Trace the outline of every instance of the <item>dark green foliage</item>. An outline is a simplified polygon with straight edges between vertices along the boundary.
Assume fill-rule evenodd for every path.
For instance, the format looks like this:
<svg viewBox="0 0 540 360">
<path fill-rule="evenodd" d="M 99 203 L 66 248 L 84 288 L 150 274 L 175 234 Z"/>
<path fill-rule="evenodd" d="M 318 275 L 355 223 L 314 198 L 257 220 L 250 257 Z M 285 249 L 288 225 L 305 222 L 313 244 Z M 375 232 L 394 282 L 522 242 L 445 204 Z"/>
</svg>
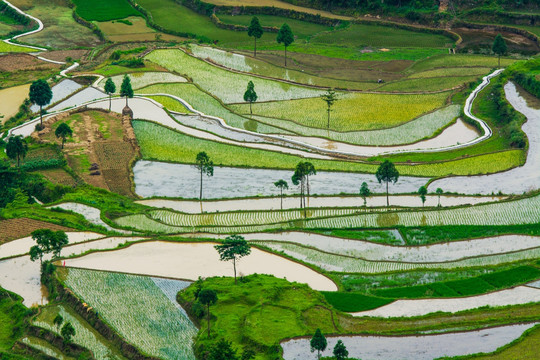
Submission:
<svg viewBox="0 0 540 360">
<path fill-rule="evenodd" d="M 43 113 L 42 109 L 45 105 L 49 104 L 53 96 L 52 91 L 49 85 L 46 80 L 40 79 L 33 82 L 30 87 L 29 94 L 30 102 L 39 106 L 40 106 L 40 122 L 42 127 L 42 117 Z"/>
<path fill-rule="evenodd" d="M 213 176 L 214 170 L 214 164 L 210 159 L 206 152 L 199 152 L 196 156 L 196 162 L 195 167 L 200 173 L 200 200 L 202 200 L 203 190 L 203 175 L 207 175 L 209 177 Z"/>
<path fill-rule="evenodd" d="M 275 186 L 280 189 L 281 208 L 282 210 L 283 208 L 283 191 L 284 189 L 288 189 L 288 184 L 285 180 L 281 179 L 274 183 L 274 187 Z"/>
<path fill-rule="evenodd" d="M 319 328 L 318 327 L 315 333 L 310 342 L 310 346 L 312 351 L 317 350 L 318 354 L 318 358 L 320 359 L 320 353 L 326 349 L 327 345 L 327 341 L 326 339 Z"/>
<path fill-rule="evenodd" d="M 208 336 L 209 338 L 210 336 L 210 306 L 215 304 L 217 302 L 218 298 L 217 293 L 215 290 L 211 289 L 203 289 L 199 292 L 198 297 L 198 301 L 202 304 L 207 306 Z"/>
<path fill-rule="evenodd" d="M 364 202 L 364 206 L 368 205 L 367 204 L 367 199 L 370 195 L 371 197 L 371 192 L 366 182 L 363 182 L 361 185 L 359 192 L 360 196 L 363 198 Z"/>
<path fill-rule="evenodd" d="M 95 0 L 91 1 L 83 0 L 73 0 L 73 2 L 76 6 L 76 12 L 83 18 L 88 21 L 105 21 L 121 19 L 131 16 L 138 16 L 142 15 L 125 0 Z"/>
<path fill-rule="evenodd" d="M 421 186 L 418 191 L 419 196 L 422 202 L 423 207 L 424 206 L 426 199 L 427 192 L 427 188 L 425 186 Z"/>
<path fill-rule="evenodd" d="M 70 322 L 66 322 L 68 323 L 65 323 L 61 330 L 61 335 L 64 339 L 64 342 L 67 343 L 71 343 L 73 335 L 74 337 L 76 333 L 74 328 Z"/>
<path fill-rule="evenodd" d="M 237 280 L 236 275 L 236 261 L 245 256 L 249 255 L 251 252 L 250 246 L 247 242 L 242 236 L 238 235 L 231 235 L 226 238 L 221 245 L 214 246 L 218 252 L 220 256 L 220 261 L 233 261 L 234 276 L 236 285 Z"/>
<path fill-rule="evenodd" d="M 13 136 L 9 138 L 6 147 L 6 155 L 11 159 L 17 159 L 17 166 L 20 166 L 20 159 L 22 158 L 24 159 L 28 151 L 28 146 L 25 139 L 20 135 L 18 136 Z"/>
<path fill-rule="evenodd" d="M 111 111 L 112 94 L 116 92 L 116 86 L 110 77 L 106 81 L 104 88 L 105 92 L 109 95 L 109 111 Z"/>
<path fill-rule="evenodd" d="M 337 360 L 342 360 L 348 357 L 349 354 L 344 344 L 343 344 L 342 340 L 338 340 L 333 350 L 333 354 L 336 359 Z"/>
<path fill-rule="evenodd" d="M 20 13 L 13 8 L 9 6 L 4 2 L 2 2 L 4 1 L 0 2 L 0 13 L 14 20 L 15 22 L 26 26 L 30 23 L 31 19 L 28 17 Z"/>
<path fill-rule="evenodd" d="M 235 350 L 233 348 L 231 342 L 224 339 L 220 339 L 211 347 L 209 356 L 207 360 L 239 360 Z"/>
<path fill-rule="evenodd" d="M 55 136 L 62 139 L 62 148 L 64 148 L 64 145 L 67 137 L 71 137 L 73 133 L 71 128 L 66 123 L 62 122 L 56 129 L 55 132 Z"/>
<path fill-rule="evenodd" d="M 331 108 L 335 103 L 338 99 L 338 97 L 335 91 L 331 88 L 330 87 L 325 94 L 321 95 L 321 99 L 326 102 L 327 106 L 327 129 L 329 129 Z"/>
<path fill-rule="evenodd" d="M 527 91 L 536 97 L 540 99 L 540 82 L 534 75 L 518 72 L 512 77 L 516 82 Z M 540 63 L 538 66 L 540 67 Z"/>
<path fill-rule="evenodd" d="M 144 47 L 138 47 L 133 49 L 125 50 L 116 50 L 110 55 L 110 59 L 113 60 L 119 60 L 122 55 L 134 54 L 143 52 L 148 48 L 143 46 Z M 117 21 L 120 22 L 122 21 Z"/>
<path fill-rule="evenodd" d="M 49 229 L 41 229 L 31 232 L 32 238 L 36 243 L 36 245 L 31 247 L 30 252 L 30 257 L 33 262 L 39 258 L 41 263 L 44 254 L 52 253 L 54 257 L 59 257 L 63 247 L 68 244 L 68 237 L 64 231 L 53 231 Z"/>
<path fill-rule="evenodd" d="M 258 97 L 258 96 L 254 89 L 254 85 L 252 81 L 249 81 L 245 92 L 243 97 L 245 102 L 249 102 L 250 106 L 250 112 L 252 115 L 252 103 L 257 101 Z"/>
<path fill-rule="evenodd" d="M 468 296 L 477 295 L 526 283 L 540 278 L 540 268 L 529 266 L 521 266 L 509 270 L 501 271 L 483 275 L 468 279 L 436 283 L 424 285 L 403 287 L 398 288 L 374 290 L 374 293 L 379 296 L 391 298 L 411 298 L 434 297 L 445 297 Z"/>
<path fill-rule="evenodd" d="M 127 98 L 126 99 L 126 106 L 128 106 L 128 98 L 133 98 L 134 94 L 134 92 L 132 88 L 130 79 L 128 75 L 124 75 L 124 76 L 122 84 L 121 83 L 120 96 Z"/>
<path fill-rule="evenodd" d="M 260 23 L 258 18 L 256 16 L 252 18 L 250 25 L 248 28 L 248 36 L 253 37 L 255 42 L 254 47 L 254 56 L 256 56 L 256 45 L 257 39 L 261 38 L 263 34 L 263 29 Z"/>
<path fill-rule="evenodd" d="M 393 299 L 376 297 L 357 293 L 341 292 L 322 292 L 328 302 L 338 310 L 346 312 L 356 312 L 374 309 L 385 305 L 395 300 Z"/>
<path fill-rule="evenodd" d="M 59 327 L 62 325 L 64 319 L 63 318 L 59 313 L 53 320 L 53 324 L 58 328 Z"/>
<path fill-rule="evenodd" d="M 500 59 L 501 55 L 505 55 L 507 51 L 507 45 L 504 39 L 501 34 L 498 34 L 495 38 L 492 48 L 493 52 L 498 55 L 498 65 L 500 68 Z"/>
<path fill-rule="evenodd" d="M 309 162 L 299 162 L 296 167 L 293 175 L 291 178 L 292 184 L 300 186 L 300 208 L 304 208 L 304 215 L 306 218 L 306 197 L 309 198 L 310 192 L 309 177 L 316 174 L 316 170 L 313 164 Z"/>
<path fill-rule="evenodd" d="M 292 31 L 290 27 L 285 23 L 286 24 L 283 24 L 279 31 L 277 35 L 276 40 L 279 44 L 283 43 L 285 50 L 284 55 L 285 53 L 285 66 L 287 66 L 287 47 L 294 42 L 294 36 Z"/>
<path fill-rule="evenodd" d="M 376 177 L 379 183 L 384 182 L 386 183 L 387 202 L 387 206 L 389 206 L 389 197 L 388 184 L 391 182 L 396 183 L 399 178 L 399 173 L 394 164 L 388 160 L 385 160 L 379 167 L 376 172 Z"/>
</svg>

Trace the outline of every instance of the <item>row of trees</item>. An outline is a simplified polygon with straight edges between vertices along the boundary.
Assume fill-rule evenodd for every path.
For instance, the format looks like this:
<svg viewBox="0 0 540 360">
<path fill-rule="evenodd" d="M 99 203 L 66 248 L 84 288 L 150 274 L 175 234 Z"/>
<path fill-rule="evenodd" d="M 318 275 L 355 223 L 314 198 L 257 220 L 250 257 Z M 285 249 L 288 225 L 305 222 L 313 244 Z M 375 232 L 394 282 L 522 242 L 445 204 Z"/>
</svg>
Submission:
<svg viewBox="0 0 540 360">
<path fill-rule="evenodd" d="M 325 337 L 322 333 L 320 329 L 318 328 L 315 333 L 310 342 L 311 351 L 317 351 L 317 358 L 319 359 L 321 358 L 321 354 L 327 347 L 327 341 Z M 349 353 L 344 344 L 342 340 L 338 340 L 333 350 L 333 354 L 336 360 L 342 360 L 348 358 Z"/>
<path fill-rule="evenodd" d="M 287 65 L 287 47 L 291 45 L 294 41 L 294 35 L 291 29 L 288 24 L 284 23 L 281 27 L 277 34 L 276 40 L 278 44 L 284 44 L 284 48 L 285 68 Z M 253 17 L 250 24 L 248 28 L 248 36 L 254 38 L 254 55 L 256 58 L 257 40 L 261 38 L 264 32 L 259 20 L 257 17 Z"/>
</svg>

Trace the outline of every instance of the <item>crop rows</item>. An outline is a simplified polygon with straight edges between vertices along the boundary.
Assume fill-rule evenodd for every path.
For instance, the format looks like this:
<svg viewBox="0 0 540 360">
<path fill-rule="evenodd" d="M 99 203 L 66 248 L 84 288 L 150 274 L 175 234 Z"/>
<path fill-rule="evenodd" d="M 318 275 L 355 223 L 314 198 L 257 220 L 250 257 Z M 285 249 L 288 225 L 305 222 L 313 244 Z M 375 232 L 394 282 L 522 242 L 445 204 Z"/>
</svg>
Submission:
<svg viewBox="0 0 540 360">
<path fill-rule="evenodd" d="M 450 262 L 440 263 L 411 263 L 380 261 L 368 261 L 360 259 L 325 253 L 309 248 L 293 244 L 262 241 L 264 242 L 255 242 L 277 251 L 282 252 L 288 255 L 298 259 L 312 264 L 329 271 L 333 271 L 351 273 L 367 273 L 372 274 L 418 270 L 444 270 L 475 267 L 481 267 L 492 266 L 519 261 L 534 259 L 540 257 L 540 248 L 511 253 L 486 256 Z"/>
<path fill-rule="evenodd" d="M 302 125 L 292 121 L 273 118 L 259 117 L 255 117 L 258 121 L 271 124 L 305 136 L 312 136 L 332 139 L 337 141 L 360 145 L 384 146 L 413 143 L 422 139 L 430 137 L 438 130 L 446 126 L 454 119 L 459 116 L 461 107 L 458 105 L 451 105 L 421 116 L 404 124 L 391 128 L 379 130 L 345 132 L 329 131 Z"/>
<path fill-rule="evenodd" d="M 424 71 L 412 74 L 407 79 L 418 78 L 427 78 L 452 76 L 456 76 L 460 77 L 464 76 L 483 75 L 490 73 L 491 69 L 490 67 L 458 67 L 454 68 L 442 68 Z"/>
<path fill-rule="evenodd" d="M 150 218 L 164 223 L 168 225 L 189 227 L 210 226 L 232 226 L 268 224 L 272 224 L 300 220 L 304 218 L 303 211 L 299 210 L 275 211 L 265 211 L 233 212 L 197 214 L 191 214 L 179 213 L 168 210 L 154 210 L 149 213 Z M 340 216 L 346 215 L 358 212 L 358 209 L 336 208 L 329 208 L 325 209 L 311 209 L 307 211 L 308 217 L 313 218 Z"/>
<path fill-rule="evenodd" d="M 134 89 L 139 89 L 152 84 L 165 83 L 184 83 L 188 81 L 185 78 L 171 73 L 165 72 L 140 72 L 138 73 L 133 73 L 129 74 L 133 90 Z M 118 75 L 111 78 L 116 86 L 116 93 L 119 94 L 124 75 Z M 105 84 L 106 79 L 103 79 L 98 85 L 103 88 Z"/>
<path fill-rule="evenodd" d="M 444 55 L 434 56 L 418 62 L 411 67 L 408 71 L 413 72 L 420 72 L 445 67 L 449 67 L 453 68 L 458 67 L 475 67 L 492 68 L 497 66 L 497 61 L 493 58 L 480 55 L 467 55 L 457 54 L 452 56 Z M 515 62 L 515 59 L 501 58 L 501 67 L 505 67 Z"/>
<path fill-rule="evenodd" d="M 147 87 L 138 91 L 138 93 L 151 94 L 163 93 L 173 95 L 181 98 L 186 101 L 196 110 L 208 115 L 222 118 L 228 125 L 233 127 L 255 131 L 261 133 L 286 133 L 288 132 L 262 123 L 249 120 L 234 113 L 227 109 L 215 98 L 202 91 L 192 84 L 185 84 L 173 83 L 171 84 L 158 84 Z"/>
<path fill-rule="evenodd" d="M 165 359 L 195 359 L 191 348 L 192 338 L 197 334 L 197 329 L 185 315 L 181 312 L 175 306 L 149 277 L 75 269 L 70 269 L 64 284 L 69 287 L 90 306 L 94 307 L 101 317 L 129 342 L 148 354 Z"/>
<path fill-rule="evenodd" d="M 414 119 L 424 114 L 444 106 L 449 93 L 444 92 L 435 94 L 414 94 L 410 95 L 398 94 L 375 94 L 361 93 L 339 94 L 340 99 L 333 105 L 330 123 L 330 129 L 336 131 L 351 131 L 384 129 L 394 127 Z M 253 104 L 253 114 L 292 121 L 301 125 L 323 129 L 327 128 L 327 111 L 326 103 L 319 98 L 309 98 L 290 101 L 278 101 Z M 249 104 L 231 105 L 233 111 L 243 114 L 250 114 Z"/>
<path fill-rule="evenodd" d="M 222 69 L 190 56 L 179 50 L 157 50 L 146 56 L 146 58 L 168 69 L 182 74 L 186 74 L 203 89 L 216 96 L 226 103 L 235 103 L 244 102 L 243 97 L 247 85 L 249 81 L 253 81 L 256 91 L 259 96 L 259 101 L 285 100 L 312 97 L 318 97 L 324 91 L 300 86 L 292 85 L 276 81 L 268 80 L 248 75 L 235 73 Z"/>
<path fill-rule="evenodd" d="M 464 84 L 471 82 L 477 79 L 479 75 L 473 76 L 453 76 L 430 78 L 411 78 L 389 83 L 376 89 L 378 91 L 403 92 L 421 92 L 445 90 L 452 89 Z"/>
<path fill-rule="evenodd" d="M 191 45 L 190 49 L 193 55 L 201 59 L 205 59 L 219 65 L 238 71 L 254 73 L 265 76 L 291 81 L 296 83 L 329 87 L 336 88 L 342 88 L 362 90 L 367 90 L 376 87 L 376 83 L 361 82 L 342 80 L 320 77 L 295 70 L 287 69 L 270 64 L 260 60 L 206 46 Z"/>
<path fill-rule="evenodd" d="M 60 327 L 53 325 L 53 319 L 55 315 L 61 315 L 65 323 L 70 322 L 75 330 L 75 335 L 73 338 L 73 342 L 82 346 L 92 351 L 92 353 L 96 359 L 101 360 L 109 359 L 113 360 L 126 358 L 119 355 L 112 353 L 105 339 L 96 331 L 88 325 L 85 326 L 81 321 L 63 306 L 61 305 L 56 307 L 44 309 L 33 322 L 33 325 L 47 329 L 60 335 L 59 333 Z"/>
</svg>

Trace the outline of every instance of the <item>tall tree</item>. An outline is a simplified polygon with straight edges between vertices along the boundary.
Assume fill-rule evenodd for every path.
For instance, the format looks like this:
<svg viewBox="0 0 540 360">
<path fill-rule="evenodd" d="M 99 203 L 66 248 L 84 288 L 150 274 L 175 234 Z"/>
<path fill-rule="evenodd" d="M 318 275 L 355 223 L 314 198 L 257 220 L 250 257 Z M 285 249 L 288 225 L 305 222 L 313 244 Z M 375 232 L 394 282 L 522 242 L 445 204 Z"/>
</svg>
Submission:
<svg viewBox="0 0 540 360">
<path fill-rule="evenodd" d="M 438 207 L 442 206 L 441 205 L 440 200 L 441 195 L 443 194 L 443 190 L 441 188 L 437 188 L 436 191 L 437 196 L 438 194 Z"/>
<path fill-rule="evenodd" d="M 70 322 L 66 322 L 68 323 L 65 323 L 61 330 L 61 335 L 63 338 L 65 343 L 71 343 L 72 339 L 72 337 L 76 335 L 76 332 L 74 328 Z"/>
<path fill-rule="evenodd" d="M 202 289 L 199 293 L 198 297 L 198 301 L 202 304 L 207 306 L 207 319 L 208 337 L 210 337 L 210 306 L 215 304 L 216 303 L 218 299 L 216 291 L 212 289 Z"/>
<path fill-rule="evenodd" d="M 367 205 L 367 198 L 371 196 L 371 192 L 366 182 L 363 182 L 361 185 L 359 193 L 362 198 L 363 198 L 364 202 L 364 207 L 368 206 Z"/>
<path fill-rule="evenodd" d="M 254 56 L 256 57 L 257 42 L 258 41 L 256 40 L 261 38 L 263 34 L 263 29 L 259 21 L 258 16 L 257 18 L 256 16 L 252 18 L 250 25 L 248 28 L 248 36 L 250 37 L 254 37 Z"/>
<path fill-rule="evenodd" d="M 505 55 L 507 51 L 507 45 L 504 39 L 501 34 L 499 34 L 495 37 L 494 42 L 492 48 L 493 52 L 498 55 L 498 67 L 500 67 L 500 61 L 501 55 Z"/>
<path fill-rule="evenodd" d="M 16 136 L 11 136 L 8 140 L 6 147 L 6 154 L 10 159 L 17 160 L 17 166 L 20 166 L 20 159 L 22 158 L 24 159 L 28 151 L 28 146 L 25 139 L 20 135 Z"/>
<path fill-rule="evenodd" d="M 258 97 L 258 96 L 254 89 L 254 85 L 252 81 L 248 81 L 247 89 L 244 94 L 244 101 L 245 101 L 249 102 L 250 106 L 250 114 L 252 114 L 252 103 L 257 101 Z"/>
<path fill-rule="evenodd" d="M 251 251 L 250 246 L 247 242 L 242 236 L 238 235 L 231 235 L 226 238 L 221 245 L 214 246 L 218 252 L 220 256 L 220 261 L 233 261 L 233 265 L 234 273 L 235 284 L 237 283 L 236 270 L 236 262 L 241 258 L 250 254 Z"/>
<path fill-rule="evenodd" d="M 387 207 L 389 207 L 389 193 L 388 186 L 389 182 L 397 183 L 399 177 L 399 173 L 394 164 L 388 160 L 385 160 L 379 167 L 376 173 L 376 177 L 379 183 L 384 181 L 386 184 L 387 203 Z"/>
<path fill-rule="evenodd" d="M 285 68 L 287 65 L 287 47 L 294 42 L 294 36 L 292 31 L 288 24 L 284 23 L 280 29 L 277 35 L 276 39 L 279 44 L 283 43 L 285 50 Z"/>
<path fill-rule="evenodd" d="M 200 200 L 202 200 L 203 190 L 203 175 L 207 175 L 209 177 L 213 176 L 214 170 L 214 166 L 208 155 L 204 152 L 199 152 L 196 157 L 196 161 L 195 168 L 197 168 L 200 173 Z"/>
<path fill-rule="evenodd" d="M 422 202 L 422 206 L 426 205 L 425 204 L 427 192 L 427 188 L 425 186 L 421 186 L 418 191 L 419 196 Z"/>
<path fill-rule="evenodd" d="M 52 252 L 54 257 L 59 257 L 64 246 L 68 245 L 69 242 L 67 234 L 63 231 L 55 231 L 53 237 L 50 242 L 50 251 Z"/>
<path fill-rule="evenodd" d="M 31 103 L 38 105 L 40 108 L 40 123 L 43 127 L 42 118 L 42 110 L 43 106 L 49 104 L 52 99 L 53 94 L 51 89 L 49 85 L 46 80 L 40 79 L 35 81 L 31 84 L 29 92 L 29 96 Z"/>
<path fill-rule="evenodd" d="M 134 94 L 129 76 L 126 74 L 123 79 L 121 86 L 120 92 L 120 96 L 126 98 L 126 106 L 128 106 L 128 98 L 133 98 Z"/>
<path fill-rule="evenodd" d="M 283 209 L 283 191 L 284 189 L 288 189 L 288 183 L 284 180 L 281 179 L 274 183 L 274 184 L 276 187 L 280 189 L 281 195 L 280 193 L 281 203 L 281 209 Z"/>
<path fill-rule="evenodd" d="M 116 92 L 116 86 L 111 78 L 108 78 L 106 81 L 104 88 L 105 92 L 109 95 L 109 113 L 111 110 L 112 98 L 112 94 Z"/>
<path fill-rule="evenodd" d="M 343 360 L 347 358 L 349 354 L 348 351 L 342 341 L 343 340 L 338 340 L 333 350 L 333 354 L 336 360 Z"/>
<path fill-rule="evenodd" d="M 310 344 L 312 351 L 317 350 L 318 354 L 317 355 L 319 360 L 321 356 L 321 351 L 325 350 L 327 346 L 327 341 L 326 339 L 319 328 L 318 327 L 315 333 L 310 342 Z"/>
<path fill-rule="evenodd" d="M 65 141 L 68 136 L 71 137 L 73 133 L 71 128 L 66 123 L 62 122 L 56 129 L 55 132 L 55 136 L 62 139 L 62 150 L 64 147 Z"/>
<path fill-rule="evenodd" d="M 41 263 L 44 255 L 52 252 L 54 257 L 58 257 L 60 254 L 63 247 L 68 244 L 68 238 L 65 232 L 61 231 L 53 231 L 49 229 L 38 229 L 31 233 L 32 238 L 36 243 L 36 245 L 31 247 L 30 252 L 30 257 L 33 262 L 39 258 Z"/>
<path fill-rule="evenodd" d="M 330 87 L 325 94 L 321 95 L 321 99 L 326 102 L 327 106 L 327 128 L 329 131 L 330 118 L 331 108 L 335 103 L 339 99 L 336 92 L 331 88 Z"/>
<path fill-rule="evenodd" d="M 63 317 L 59 314 L 53 319 L 53 325 L 55 325 L 57 329 L 62 325 L 63 321 Z"/>
<path fill-rule="evenodd" d="M 43 250 L 37 245 L 35 245 L 30 248 L 29 253 L 30 259 L 32 262 L 37 260 L 38 259 L 40 260 L 40 264 L 42 264 L 42 261 L 44 254 Z"/>
<path fill-rule="evenodd" d="M 308 162 L 299 162 L 296 167 L 293 175 L 291 179 L 293 184 L 300 186 L 300 208 L 304 208 L 304 215 L 306 218 L 306 193 L 309 200 L 310 189 L 309 180 L 309 176 L 316 174 L 316 171 L 312 163 Z"/>
</svg>

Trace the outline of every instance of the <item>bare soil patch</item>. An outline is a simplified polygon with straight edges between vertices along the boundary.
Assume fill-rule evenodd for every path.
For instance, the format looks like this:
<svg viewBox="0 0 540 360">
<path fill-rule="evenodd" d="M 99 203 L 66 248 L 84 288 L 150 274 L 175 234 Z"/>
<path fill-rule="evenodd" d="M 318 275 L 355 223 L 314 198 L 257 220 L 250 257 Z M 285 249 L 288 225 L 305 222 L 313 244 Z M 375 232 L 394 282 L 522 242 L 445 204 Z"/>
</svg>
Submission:
<svg viewBox="0 0 540 360">
<path fill-rule="evenodd" d="M 40 229 L 50 229 L 56 231 L 62 230 L 63 231 L 73 231 L 75 230 L 66 227 L 37 220 L 25 218 L 19 218 L 15 219 L 1 220 L 0 223 L 0 244 L 13 240 L 25 237 L 30 235 L 34 231 Z"/>
<path fill-rule="evenodd" d="M 61 114 L 46 121 L 44 131 L 32 134 L 36 140 L 46 143 L 59 143 L 54 134 L 54 130 L 62 122 L 66 123 L 73 129 L 73 137 L 66 142 L 63 152 L 67 159 L 68 165 L 88 184 L 127 196 L 135 197 L 132 188 L 131 164 L 139 154 L 139 149 L 130 120 L 123 118 L 118 114 L 95 110 L 82 112 Z M 69 174 L 58 172 L 52 172 L 43 174 L 51 177 L 52 181 L 68 185 L 73 184 L 75 180 L 68 178 Z"/>
<path fill-rule="evenodd" d="M 496 36 L 500 34 L 504 37 L 507 43 L 509 52 L 528 52 L 536 54 L 536 53 L 540 52 L 540 47 L 533 41 L 521 35 L 509 32 L 500 31 L 488 26 L 483 29 L 477 29 L 457 28 L 452 30 L 458 34 L 463 38 L 463 42 L 459 46 L 460 49 L 471 49 L 475 50 L 482 49 L 490 49 Z"/>
<path fill-rule="evenodd" d="M 59 68 L 60 65 L 47 62 L 38 59 L 32 55 L 24 54 L 16 53 L 18 54 L 9 54 L 0 56 L 0 71 L 5 72 L 13 72 L 23 70 L 52 69 Z"/>
<path fill-rule="evenodd" d="M 183 41 L 187 39 L 176 36 L 162 33 L 161 33 L 147 26 L 145 19 L 138 17 L 130 17 L 126 19 L 132 23 L 131 25 L 116 21 L 99 22 L 98 25 L 105 35 L 108 40 L 115 42 L 142 41 L 151 41 L 156 40 L 157 37 L 167 41 Z"/>
<path fill-rule="evenodd" d="M 49 169 L 37 171 L 42 175 L 48 180 L 55 184 L 58 184 L 66 186 L 74 187 L 77 183 L 75 179 L 67 172 L 61 168 L 56 169 Z"/>
<path fill-rule="evenodd" d="M 29 89 L 30 85 L 29 84 L 23 85 L 0 90 L 0 99 L 3 99 L 0 103 L 0 116 L 4 117 L 0 119 L 0 124 L 2 124 L 18 112 L 19 107 L 23 104 L 24 100 L 28 97 Z"/>
</svg>

